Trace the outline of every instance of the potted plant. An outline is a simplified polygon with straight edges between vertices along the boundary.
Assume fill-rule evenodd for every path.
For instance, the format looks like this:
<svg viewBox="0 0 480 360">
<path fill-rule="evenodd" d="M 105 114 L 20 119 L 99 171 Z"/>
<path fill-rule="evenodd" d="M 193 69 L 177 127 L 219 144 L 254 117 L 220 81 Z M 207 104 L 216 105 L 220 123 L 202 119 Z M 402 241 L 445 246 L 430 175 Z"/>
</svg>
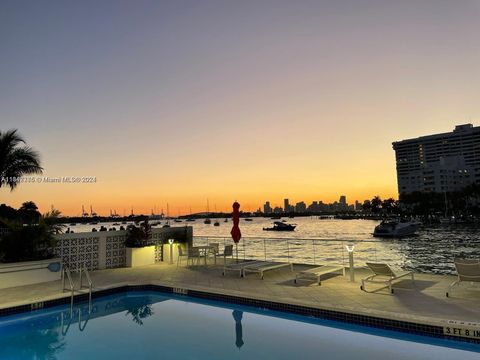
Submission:
<svg viewBox="0 0 480 360">
<path fill-rule="evenodd" d="M 2 221 L 9 228 L 0 239 L 0 288 L 5 288 L 51 281 L 58 280 L 61 278 L 61 259 L 55 258 L 54 248 L 56 244 L 55 234 L 61 233 L 63 227 L 56 222 L 61 212 L 52 209 L 52 212 L 43 215 L 39 218 L 38 223 L 25 225 L 20 221 Z"/>
<path fill-rule="evenodd" d="M 127 232 L 125 244 L 126 248 L 126 261 L 127 267 L 133 267 L 155 264 L 155 246 L 151 240 L 152 236 L 151 227 L 146 219 L 140 226 L 130 225 L 127 228 Z"/>
</svg>

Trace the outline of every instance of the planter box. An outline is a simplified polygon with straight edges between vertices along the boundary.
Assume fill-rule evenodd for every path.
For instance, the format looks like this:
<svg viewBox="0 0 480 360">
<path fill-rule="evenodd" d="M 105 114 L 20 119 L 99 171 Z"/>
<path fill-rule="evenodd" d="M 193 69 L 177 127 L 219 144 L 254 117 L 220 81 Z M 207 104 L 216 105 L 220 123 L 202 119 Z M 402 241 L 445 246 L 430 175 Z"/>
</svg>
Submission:
<svg viewBox="0 0 480 360">
<path fill-rule="evenodd" d="M 155 245 L 139 248 L 126 248 L 126 266 L 129 267 L 143 266 L 147 265 L 151 265 L 155 263 Z"/>
<path fill-rule="evenodd" d="M 19 286 L 28 285 L 59 280 L 61 280 L 61 259 L 57 258 L 53 258 L 53 259 L 14 263 L 0 264 L 0 289 L 2 289 Z"/>
</svg>

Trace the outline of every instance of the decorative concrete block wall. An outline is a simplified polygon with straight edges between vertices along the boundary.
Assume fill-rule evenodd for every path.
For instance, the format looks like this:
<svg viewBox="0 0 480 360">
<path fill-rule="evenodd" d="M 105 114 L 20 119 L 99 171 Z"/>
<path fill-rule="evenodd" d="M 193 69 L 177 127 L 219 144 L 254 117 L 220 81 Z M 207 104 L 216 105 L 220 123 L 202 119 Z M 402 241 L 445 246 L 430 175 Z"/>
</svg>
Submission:
<svg viewBox="0 0 480 360">
<path fill-rule="evenodd" d="M 77 271 L 83 266 L 90 270 L 126 267 L 126 250 L 125 246 L 126 230 L 119 231 L 91 232 L 80 233 L 62 234 L 56 236 L 58 241 L 55 250 L 58 257 L 62 259 L 62 263 L 70 268 L 71 271 Z M 193 236 L 193 227 L 152 228 L 152 240 L 156 246 L 155 253 L 156 262 L 163 261 L 163 257 L 164 244 L 168 243 L 168 239 L 173 238 L 177 242 L 187 243 L 191 247 Z"/>
</svg>

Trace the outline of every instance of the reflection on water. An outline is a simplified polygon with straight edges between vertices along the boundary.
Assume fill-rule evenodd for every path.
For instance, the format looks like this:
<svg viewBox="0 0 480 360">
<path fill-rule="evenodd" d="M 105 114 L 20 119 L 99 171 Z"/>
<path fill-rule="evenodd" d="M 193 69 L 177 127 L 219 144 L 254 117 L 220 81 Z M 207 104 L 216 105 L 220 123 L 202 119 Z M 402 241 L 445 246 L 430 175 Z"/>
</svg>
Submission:
<svg viewBox="0 0 480 360">
<path fill-rule="evenodd" d="M 243 312 L 238 310 L 233 310 L 232 315 L 235 321 L 236 340 L 235 345 L 240 349 L 244 344 L 243 337 L 243 333 L 242 322 Z"/>
<path fill-rule="evenodd" d="M 62 337 L 60 327 L 53 327 L 55 328 L 33 330 L 12 338 L 8 342 L 0 341 L 1 345 L 0 354 L 0 359 L 11 359 L 10 354 L 20 351 L 20 355 L 22 359 L 56 359 L 56 354 L 64 350 L 66 343 Z"/>
<path fill-rule="evenodd" d="M 153 315 L 153 311 L 150 305 L 142 305 L 140 306 L 130 307 L 127 312 L 126 316 L 130 315 L 132 316 L 132 320 L 139 325 L 143 325 L 143 319 L 144 319 L 152 315 Z"/>
</svg>

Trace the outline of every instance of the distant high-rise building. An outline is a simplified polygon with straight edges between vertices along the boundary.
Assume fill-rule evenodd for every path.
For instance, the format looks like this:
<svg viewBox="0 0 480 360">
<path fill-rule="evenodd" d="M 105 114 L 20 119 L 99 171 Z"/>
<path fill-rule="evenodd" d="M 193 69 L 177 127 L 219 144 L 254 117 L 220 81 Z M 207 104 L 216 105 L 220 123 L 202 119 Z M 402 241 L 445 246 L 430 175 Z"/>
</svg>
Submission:
<svg viewBox="0 0 480 360">
<path fill-rule="evenodd" d="M 320 209 L 319 205 L 317 201 L 313 201 L 308 207 L 307 209 L 309 212 L 313 212 L 313 213 L 321 211 L 320 210 Z"/>
<path fill-rule="evenodd" d="M 347 210 L 348 208 L 347 200 L 345 195 L 341 195 L 339 199 L 339 210 Z"/>
<path fill-rule="evenodd" d="M 399 141 L 392 144 L 395 151 L 398 188 L 399 194 L 409 193 L 417 191 L 422 192 L 440 192 L 453 191 L 463 188 L 472 183 L 480 184 L 480 127 L 474 127 L 470 124 L 456 126 L 453 132 L 424 136 L 417 138 Z"/>
<path fill-rule="evenodd" d="M 301 202 L 297 202 L 295 206 L 295 212 L 298 213 L 304 213 L 306 210 L 306 205 L 302 200 Z"/>
<path fill-rule="evenodd" d="M 363 204 L 362 205 L 362 209 L 369 209 L 371 205 L 371 201 L 369 200 L 364 200 Z"/>
<path fill-rule="evenodd" d="M 289 201 L 289 199 L 284 199 L 284 210 L 286 213 L 291 212 Z"/>
<path fill-rule="evenodd" d="M 270 205 L 270 203 L 271 202 L 267 201 L 266 202 L 264 205 L 264 214 L 268 214 L 272 213 L 272 209 Z"/>
<path fill-rule="evenodd" d="M 355 202 L 355 210 L 357 211 L 361 211 L 363 208 L 362 203 L 360 203 L 357 199 Z"/>
</svg>

